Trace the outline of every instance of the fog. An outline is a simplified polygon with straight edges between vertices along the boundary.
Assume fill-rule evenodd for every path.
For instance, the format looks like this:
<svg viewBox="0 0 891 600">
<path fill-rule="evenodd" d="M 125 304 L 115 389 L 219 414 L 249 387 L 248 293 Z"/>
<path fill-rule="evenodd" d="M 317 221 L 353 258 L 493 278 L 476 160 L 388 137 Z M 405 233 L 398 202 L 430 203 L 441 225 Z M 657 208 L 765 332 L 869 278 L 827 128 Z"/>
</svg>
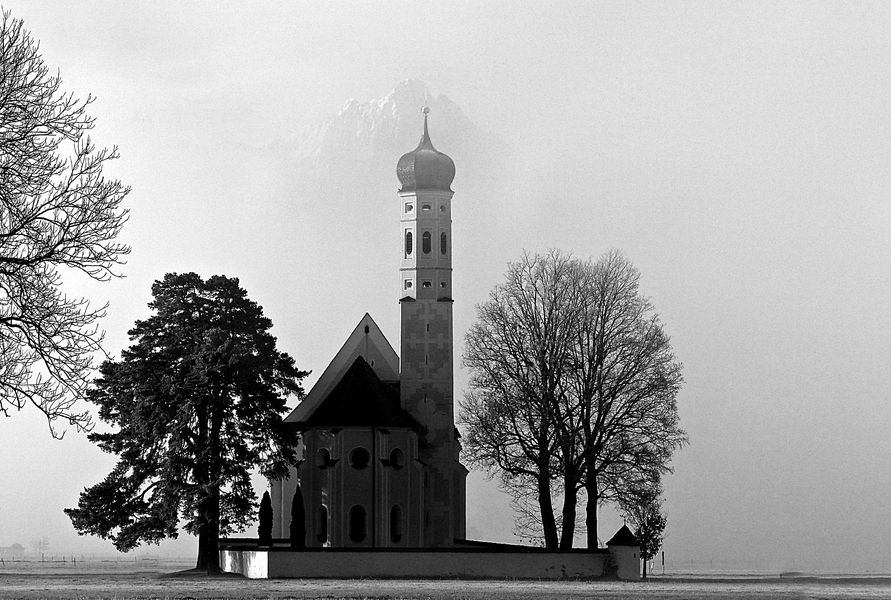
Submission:
<svg viewBox="0 0 891 600">
<path fill-rule="evenodd" d="M 642 272 L 642 288 L 659 312 L 686 375 L 678 406 L 691 444 L 676 453 L 666 485 L 666 556 L 677 561 L 717 559 L 734 565 L 836 570 L 891 555 L 891 382 L 891 202 L 891 5 L 880 3 L 540 3 L 239 3 L 58 3 L 29 1 L 4 4 L 39 39 L 46 64 L 60 70 L 66 91 L 96 95 L 94 141 L 120 147 L 121 157 L 106 171 L 133 187 L 123 239 L 134 247 L 122 280 L 100 285 L 68 277 L 67 290 L 109 304 L 106 347 L 115 356 L 127 345 L 126 329 L 148 313 L 151 282 L 174 270 L 236 276 L 273 321 L 280 348 L 318 376 L 366 310 L 392 341 L 398 340 L 398 211 L 395 164 L 380 189 L 334 207 L 299 190 L 291 155 L 269 160 L 275 148 L 298 148 L 307 129 L 338 113 L 349 99 L 380 99 L 405 78 L 425 81 L 434 95 L 446 95 L 494 142 L 486 163 L 500 167 L 497 182 L 474 198 L 460 179 L 477 165 L 437 141 L 436 112 L 430 114 L 432 141 L 456 162 L 454 209 L 455 331 L 458 344 L 474 318 L 473 310 L 521 252 L 559 248 L 587 258 L 619 247 Z M 103 478 L 114 463 L 74 430 L 55 442 L 36 409 L 0 417 L 0 547 L 46 536 L 57 552 L 111 552 L 110 543 L 77 536 L 61 509 L 75 505 L 79 491 Z M 468 534 L 485 539 L 512 540 L 509 506 L 482 474 L 472 475 L 468 489 Z M 195 540 L 185 537 L 146 551 L 193 554 Z M 622 522 L 605 508 L 602 537 Z M 458 370 L 455 390 L 460 393 L 468 374 Z"/>
</svg>

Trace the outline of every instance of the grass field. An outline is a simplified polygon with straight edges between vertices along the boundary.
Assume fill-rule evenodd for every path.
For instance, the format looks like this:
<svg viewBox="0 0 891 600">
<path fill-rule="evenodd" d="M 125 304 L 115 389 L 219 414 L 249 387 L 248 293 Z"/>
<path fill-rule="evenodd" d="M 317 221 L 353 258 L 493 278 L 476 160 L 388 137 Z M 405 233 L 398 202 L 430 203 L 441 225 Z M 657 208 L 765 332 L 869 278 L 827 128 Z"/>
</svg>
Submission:
<svg viewBox="0 0 891 600">
<path fill-rule="evenodd" d="M 655 577 L 645 582 L 506 581 L 285 579 L 281 580 L 249 580 L 236 576 L 209 576 L 170 573 L 170 564 L 142 565 L 135 563 L 90 563 L 64 567 L 25 567 L 26 563 L 7 563 L 0 566 L 0 599 L 75 598 L 127 599 L 160 598 L 204 599 L 215 598 L 250 599 L 272 598 L 427 599 L 555 599 L 582 598 L 626 599 L 639 598 L 668 599 L 731 599 L 806 598 L 823 599 L 846 598 L 891 598 L 891 577 L 757 577 L 689 578 Z"/>
</svg>

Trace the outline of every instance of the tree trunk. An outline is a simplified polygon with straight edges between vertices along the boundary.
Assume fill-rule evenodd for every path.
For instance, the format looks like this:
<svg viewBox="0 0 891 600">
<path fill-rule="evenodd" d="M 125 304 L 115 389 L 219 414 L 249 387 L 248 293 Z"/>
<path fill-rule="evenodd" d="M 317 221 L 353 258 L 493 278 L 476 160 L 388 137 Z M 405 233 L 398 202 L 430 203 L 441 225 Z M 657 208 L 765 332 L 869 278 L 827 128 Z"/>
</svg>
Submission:
<svg viewBox="0 0 891 600">
<path fill-rule="evenodd" d="M 542 526 L 545 542 L 546 549 L 557 549 L 558 545 L 558 536 L 555 518 L 554 519 L 553 506 L 550 488 L 550 481 L 546 474 L 539 475 L 537 482 L 538 490 L 538 498 L 541 515 Z"/>
<path fill-rule="evenodd" d="M 575 484 L 565 480 L 562 516 L 562 524 L 560 542 L 560 550 L 569 549 L 573 547 L 577 506 L 578 502 Z"/>
<path fill-rule="evenodd" d="M 203 501 L 201 510 L 203 522 L 199 528 L 198 541 L 198 555 L 196 569 L 205 570 L 209 573 L 215 573 L 220 571 L 219 549 L 219 488 L 211 492 L 210 496 Z"/>
<path fill-rule="evenodd" d="M 585 487 L 587 496 L 586 513 L 586 540 L 588 549 L 594 549 L 598 547 L 598 534 L 597 511 L 599 499 L 599 492 L 597 484 L 597 472 L 593 465 L 593 461 L 587 461 L 587 474 L 585 483 Z"/>
<path fill-rule="evenodd" d="M 642 578 L 645 580 L 647 577 L 647 559 L 642 557 L 643 561 L 643 565 Z"/>
<path fill-rule="evenodd" d="M 197 410 L 199 438 L 208 448 L 208 457 L 203 465 L 196 470 L 196 479 L 203 488 L 203 497 L 198 503 L 199 534 L 198 555 L 196 568 L 211 573 L 220 572 L 219 547 L 220 523 L 220 484 L 219 477 L 221 462 L 219 440 L 222 418 L 219 399 L 209 410 L 201 405 Z M 212 413 L 208 420 L 208 412 Z"/>
</svg>

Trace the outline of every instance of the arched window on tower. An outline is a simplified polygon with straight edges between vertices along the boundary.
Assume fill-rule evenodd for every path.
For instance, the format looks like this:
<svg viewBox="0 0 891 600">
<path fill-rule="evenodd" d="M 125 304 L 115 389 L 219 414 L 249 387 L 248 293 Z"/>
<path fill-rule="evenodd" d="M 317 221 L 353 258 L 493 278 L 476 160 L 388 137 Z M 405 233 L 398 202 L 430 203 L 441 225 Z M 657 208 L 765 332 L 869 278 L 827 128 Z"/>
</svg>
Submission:
<svg viewBox="0 0 891 600">
<path fill-rule="evenodd" d="M 409 257 L 412 253 L 413 245 L 413 236 L 411 231 L 405 231 L 405 255 Z"/>
<path fill-rule="evenodd" d="M 445 232 L 442 232 L 440 238 L 440 246 L 441 254 L 445 255 L 447 252 L 447 237 Z"/>
<path fill-rule="evenodd" d="M 424 254 L 429 254 L 431 250 L 431 234 L 429 231 L 425 231 L 422 235 L 422 250 Z"/>
</svg>

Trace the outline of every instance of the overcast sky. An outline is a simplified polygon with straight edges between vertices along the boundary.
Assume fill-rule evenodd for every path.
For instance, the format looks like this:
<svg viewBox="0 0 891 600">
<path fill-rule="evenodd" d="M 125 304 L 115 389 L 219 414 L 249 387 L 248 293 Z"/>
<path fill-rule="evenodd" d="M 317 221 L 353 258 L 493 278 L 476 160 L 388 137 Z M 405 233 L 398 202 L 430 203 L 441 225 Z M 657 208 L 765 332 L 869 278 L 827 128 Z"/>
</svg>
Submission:
<svg viewBox="0 0 891 600">
<path fill-rule="evenodd" d="M 105 324 L 109 351 L 118 355 L 134 319 L 146 317 L 151 282 L 170 270 L 237 276 L 275 324 L 280 348 L 319 375 L 364 312 L 371 312 L 392 342 L 398 341 L 398 211 L 391 231 L 344 232 L 326 206 L 303 202 L 299 211 L 272 205 L 287 174 L 250 158 L 251 149 L 299 138 L 302 130 L 339 111 L 347 100 L 381 98 L 405 77 L 419 79 L 454 101 L 481 128 L 497 135 L 524 157 L 520 174 L 492 199 L 462 197 L 458 154 L 454 205 L 456 337 L 460 341 L 479 303 L 519 253 L 557 247 L 587 258 L 620 247 L 642 272 L 642 287 L 661 315 L 686 375 L 678 406 L 691 443 L 676 455 L 666 489 L 669 524 L 665 553 L 676 561 L 728 560 L 743 565 L 848 570 L 848 555 L 891 567 L 891 203 L 891 3 L 834 2 L 339 3 L 68 3 L 12 0 L 4 4 L 40 41 L 46 63 L 61 72 L 66 90 L 95 96 L 96 142 L 120 147 L 121 158 L 107 171 L 133 187 L 124 239 L 134 247 L 122 281 L 95 287 L 73 280 L 71 291 L 112 303 Z M 80 490 L 104 477 L 113 463 L 74 431 L 54 442 L 34 409 L 0 420 L 0 547 L 46 535 L 56 550 L 102 552 L 111 545 L 77 537 L 61 509 L 75 504 Z M 484 539 L 510 540 L 511 514 L 481 475 L 474 474 L 468 490 L 468 533 Z M 346 241 L 357 236 L 375 241 L 384 271 L 393 270 L 392 300 Z M 163 549 L 191 556 L 195 541 L 188 539 Z M 462 240 L 462 219 L 482 239 Z M 622 523 L 606 514 L 606 529 Z"/>
</svg>

